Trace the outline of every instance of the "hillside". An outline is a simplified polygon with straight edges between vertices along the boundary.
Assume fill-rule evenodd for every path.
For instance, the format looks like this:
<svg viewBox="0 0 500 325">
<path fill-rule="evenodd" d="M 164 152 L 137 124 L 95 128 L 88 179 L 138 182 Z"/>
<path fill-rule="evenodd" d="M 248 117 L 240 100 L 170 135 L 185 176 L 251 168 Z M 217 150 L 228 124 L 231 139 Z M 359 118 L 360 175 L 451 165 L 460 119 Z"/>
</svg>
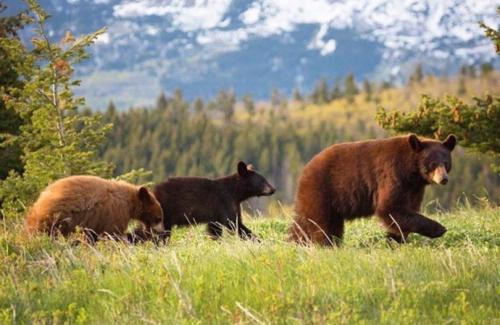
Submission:
<svg viewBox="0 0 500 325">
<path fill-rule="evenodd" d="M 158 182 L 169 176 L 202 176 L 215 177 L 235 172 L 235 165 L 238 160 L 244 160 L 252 164 L 278 188 L 278 193 L 272 198 L 288 203 L 292 202 L 298 176 L 303 166 L 314 155 L 329 145 L 340 142 L 383 137 L 388 136 L 375 122 L 377 107 L 382 106 L 388 109 L 409 110 L 418 105 L 421 92 L 441 97 L 446 94 L 456 94 L 462 81 L 466 94 L 459 95 L 466 101 L 472 101 L 471 94 L 498 94 L 499 72 L 493 72 L 487 77 L 456 77 L 445 80 L 429 76 L 410 86 L 383 89 L 379 86 L 374 86 L 370 101 L 365 101 L 366 95 L 363 91 L 354 97 L 354 102 L 350 103 L 345 97 L 322 105 L 315 105 L 308 102 L 288 101 L 282 96 L 276 104 L 256 102 L 248 109 L 229 92 L 220 92 L 213 100 L 188 102 L 179 90 L 171 97 L 159 97 L 156 107 L 146 109 L 136 108 L 126 112 L 119 112 L 112 106 L 104 113 L 105 121 L 115 125 L 102 152 L 102 157 L 115 163 L 117 175 L 134 168 L 144 168 L 153 172 L 152 178 L 141 180 Z M 445 187 L 429 187 L 425 201 L 437 207 L 451 208 L 459 201 L 477 201 L 485 198 L 497 203 L 500 196 L 500 176 L 490 170 L 491 158 L 467 152 L 459 147 L 454 153 L 454 165 L 450 183 Z M 266 201 L 252 201 L 252 207 L 265 207 Z"/>
<path fill-rule="evenodd" d="M 469 77 L 463 77 L 463 86 L 467 92 L 459 94 L 461 78 L 454 76 L 447 78 L 428 75 L 419 83 L 385 89 L 378 87 L 374 88 L 371 101 L 365 101 L 366 94 L 361 91 L 355 98 L 354 103 L 350 103 L 345 99 L 334 100 L 327 104 L 317 105 L 295 101 L 291 101 L 288 106 L 291 117 L 295 119 L 317 121 L 331 120 L 342 125 L 359 119 L 364 121 L 368 126 L 378 127 L 375 121 L 376 110 L 378 106 L 403 111 L 408 111 L 414 108 L 419 104 L 422 94 L 426 94 L 433 97 L 443 97 L 449 95 L 457 96 L 466 102 L 471 102 L 473 97 L 486 94 L 499 95 L 500 77 L 500 71 L 493 71 L 487 78 L 477 77 L 473 78 Z M 239 121 L 245 121 L 249 116 L 239 104 Z M 259 102 L 257 106 L 264 111 L 270 107 L 269 102 Z"/>
</svg>

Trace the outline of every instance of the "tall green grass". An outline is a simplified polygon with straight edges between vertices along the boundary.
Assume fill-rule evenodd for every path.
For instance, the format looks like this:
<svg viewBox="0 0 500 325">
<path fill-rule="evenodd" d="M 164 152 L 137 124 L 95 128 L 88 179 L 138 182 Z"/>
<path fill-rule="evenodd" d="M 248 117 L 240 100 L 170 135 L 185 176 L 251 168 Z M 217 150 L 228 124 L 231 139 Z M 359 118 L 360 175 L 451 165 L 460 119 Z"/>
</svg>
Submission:
<svg viewBox="0 0 500 325">
<path fill-rule="evenodd" d="M 105 240 L 92 247 L 86 245 L 72 246 L 65 240 L 52 240 L 43 235 L 30 240 L 22 235 L 20 223 L 7 220 L 0 224 L 0 322 L 5 323 L 108 323 L 217 324 L 221 323 L 332 324 L 370 323 L 395 324 L 500 324 L 500 209 L 486 208 L 481 210 L 463 209 L 453 213 L 430 216 L 446 225 L 449 230 L 442 238 L 433 241 L 413 234 L 406 245 L 388 245 L 375 219 L 355 221 L 348 224 L 344 245 L 337 250 L 314 247 L 300 247 L 286 241 L 289 217 L 280 217 L 287 213 L 274 212 L 272 216 L 247 221 L 248 226 L 263 238 L 261 243 L 246 241 L 227 235 L 218 243 L 205 237 L 204 227 L 177 229 L 169 246 L 156 247 L 150 243 L 134 247 Z"/>
</svg>

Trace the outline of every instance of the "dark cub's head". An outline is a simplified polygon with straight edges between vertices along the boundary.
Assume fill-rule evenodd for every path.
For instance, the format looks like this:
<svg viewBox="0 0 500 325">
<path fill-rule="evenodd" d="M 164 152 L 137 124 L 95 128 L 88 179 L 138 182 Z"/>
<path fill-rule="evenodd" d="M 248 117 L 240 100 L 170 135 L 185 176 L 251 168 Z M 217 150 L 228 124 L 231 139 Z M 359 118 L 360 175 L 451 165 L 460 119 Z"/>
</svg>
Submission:
<svg viewBox="0 0 500 325">
<path fill-rule="evenodd" d="M 262 176 L 253 170 L 252 166 L 246 164 L 242 161 L 240 161 L 237 166 L 237 173 L 239 177 L 239 188 L 245 192 L 246 196 L 250 197 L 257 196 L 270 196 L 275 192 L 275 188 Z"/>
<path fill-rule="evenodd" d="M 425 139 L 420 139 L 415 135 L 411 134 L 408 139 L 410 145 L 413 151 L 417 153 L 419 158 L 418 162 L 418 166 L 420 174 L 429 184 L 436 184 L 445 185 L 448 181 L 448 173 L 450 172 L 452 165 L 451 152 L 454 148 L 457 142 L 455 135 L 449 135 L 443 142 Z"/>
</svg>

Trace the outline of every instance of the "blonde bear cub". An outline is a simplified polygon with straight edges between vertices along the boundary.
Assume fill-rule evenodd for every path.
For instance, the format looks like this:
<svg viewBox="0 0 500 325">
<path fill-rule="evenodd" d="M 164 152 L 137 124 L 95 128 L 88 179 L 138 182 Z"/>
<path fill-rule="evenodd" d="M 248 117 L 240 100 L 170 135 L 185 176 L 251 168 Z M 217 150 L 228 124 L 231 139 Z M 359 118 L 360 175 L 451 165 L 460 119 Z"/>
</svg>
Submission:
<svg viewBox="0 0 500 325">
<path fill-rule="evenodd" d="M 85 176 L 71 176 L 56 181 L 48 186 L 41 194 L 28 213 L 25 225 L 28 233 L 45 232 L 51 235 L 60 234 L 66 236 L 75 231 L 78 227 L 82 229 L 95 240 L 100 235 L 106 234 L 126 240 L 125 233 L 131 219 L 139 220 L 147 227 L 159 231 L 163 231 L 163 213 L 160 205 L 154 196 L 147 188 L 133 185 L 123 181 L 113 181 L 94 176 Z"/>
</svg>

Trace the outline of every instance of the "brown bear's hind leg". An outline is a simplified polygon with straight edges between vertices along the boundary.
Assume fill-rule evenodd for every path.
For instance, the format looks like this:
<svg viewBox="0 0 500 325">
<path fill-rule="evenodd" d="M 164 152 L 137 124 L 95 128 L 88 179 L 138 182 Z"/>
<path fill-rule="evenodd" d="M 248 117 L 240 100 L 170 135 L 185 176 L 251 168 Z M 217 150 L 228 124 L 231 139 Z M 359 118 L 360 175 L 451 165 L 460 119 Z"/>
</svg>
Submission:
<svg viewBox="0 0 500 325">
<path fill-rule="evenodd" d="M 344 224 L 345 222 L 343 218 L 339 216 L 332 216 L 330 220 L 331 221 L 330 228 L 330 234 L 331 240 L 334 245 L 339 246 L 342 242 L 344 231 Z"/>
<path fill-rule="evenodd" d="M 292 239 L 302 244 L 312 243 L 327 246 L 337 246 L 341 244 L 344 231 L 344 221 L 342 218 L 334 219 L 333 218 L 328 221 L 324 220 L 320 223 L 314 220 L 310 219 L 305 220 L 301 219 L 296 220 L 291 231 Z"/>
<path fill-rule="evenodd" d="M 306 244 L 311 243 L 329 246 L 337 245 L 342 240 L 344 229 L 344 221 L 342 217 L 335 214 L 332 208 L 332 202 L 329 196 L 325 191 L 323 183 L 314 181 L 316 182 L 305 182 L 299 185 L 296 201 L 296 211 L 297 215 L 290 229 L 290 239 L 300 244 Z"/>
</svg>

